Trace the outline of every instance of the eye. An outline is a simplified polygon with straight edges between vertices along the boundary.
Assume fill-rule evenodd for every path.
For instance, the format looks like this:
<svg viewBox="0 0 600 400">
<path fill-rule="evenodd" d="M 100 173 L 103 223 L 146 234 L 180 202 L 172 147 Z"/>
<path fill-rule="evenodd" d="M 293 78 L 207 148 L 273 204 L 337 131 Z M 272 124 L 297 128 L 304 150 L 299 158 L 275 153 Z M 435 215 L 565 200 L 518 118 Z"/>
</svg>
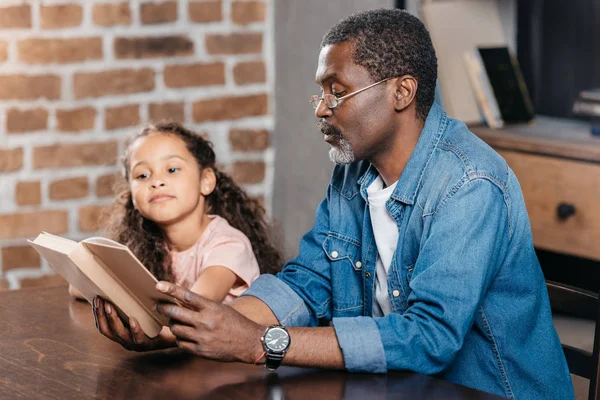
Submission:
<svg viewBox="0 0 600 400">
<path fill-rule="evenodd" d="M 180 170 L 180 168 L 176 167 L 172 167 L 168 169 L 168 172 L 171 174 L 176 172 Z"/>
<path fill-rule="evenodd" d="M 140 174 L 135 177 L 135 179 L 140 180 L 142 180 L 148 178 L 149 174 L 145 173 L 141 174 Z"/>
<path fill-rule="evenodd" d="M 343 96 L 345 92 L 338 92 L 332 91 L 332 94 L 337 98 L 339 98 Z"/>
</svg>

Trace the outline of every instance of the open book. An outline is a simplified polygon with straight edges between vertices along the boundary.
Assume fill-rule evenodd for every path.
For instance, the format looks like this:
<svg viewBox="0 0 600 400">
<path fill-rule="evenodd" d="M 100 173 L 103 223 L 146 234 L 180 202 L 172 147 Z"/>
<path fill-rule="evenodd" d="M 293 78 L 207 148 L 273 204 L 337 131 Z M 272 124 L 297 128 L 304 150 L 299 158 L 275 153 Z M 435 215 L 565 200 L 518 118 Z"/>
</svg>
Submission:
<svg viewBox="0 0 600 400">
<path fill-rule="evenodd" d="M 162 327 L 168 325 L 168 319 L 154 310 L 154 304 L 159 300 L 175 303 L 174 299 L 156 290 L 156 279 L 133 254 L 128 247 L 107 238 L 94 237 L 78 242 L 58 236 L 43 232 L 34 241 L 28 241 L 42 257 L 91 303 L 95 297 L 99 296 L 113 303 L 121 317 L 129 316 L 136 319 L 147 336 L 154 337 L 161 331 Z"/>
</svg>

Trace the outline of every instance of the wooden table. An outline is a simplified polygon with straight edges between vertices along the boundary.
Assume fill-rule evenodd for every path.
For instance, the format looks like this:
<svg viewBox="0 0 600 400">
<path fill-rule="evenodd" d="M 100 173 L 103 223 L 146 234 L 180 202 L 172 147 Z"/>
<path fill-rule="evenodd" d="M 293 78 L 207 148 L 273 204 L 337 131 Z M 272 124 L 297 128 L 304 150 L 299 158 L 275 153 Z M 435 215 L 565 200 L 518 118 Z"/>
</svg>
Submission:
<svg viewBox="0 0 600 400">
<path fill-rule="evenodd" d="M 408 372 L 395 372 L 385 375 L 349 374 L 345 372 L 283 367 L 270 376 L 262 366 L 213 362 L 186 354 L 176 349 L 149 353 L 128 352 L 96 332 L 90 306 L 86 303 L 71 300 L 67 293 L 67 287 L 60 287 L 0 292 L 0 398 L 5 399 L 161 399 L 321 399 L 385 399 L 498 399 L 498 397 L 427 376 Z"/>
</svg>

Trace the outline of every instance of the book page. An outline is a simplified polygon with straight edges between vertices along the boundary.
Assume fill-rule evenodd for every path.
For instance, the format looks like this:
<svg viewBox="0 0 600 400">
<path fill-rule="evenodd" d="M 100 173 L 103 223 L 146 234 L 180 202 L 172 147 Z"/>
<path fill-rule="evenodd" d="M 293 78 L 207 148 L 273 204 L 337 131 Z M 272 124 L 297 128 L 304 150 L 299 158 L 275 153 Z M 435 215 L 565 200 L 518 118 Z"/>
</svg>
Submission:
<svg viewBox="0 0 600 400">
<path fill-rule="evenodd" d="M 72 285 L 81 292 L 90 304 L 95 296 L 107 297 L 106 293 L 99 288 L 68 256 L 78 247 L 78 243 L 64 238 L 57 237 L 53 235 L 41 233 L 37 238 L 32 241 L 28 241 L 31 246 L 45 259 L 46 259 L 52 268 L 61 275 Z M 82 262 L 87 263 L 94 263 L 93 257 L 90 257 Z"/>
</svg>

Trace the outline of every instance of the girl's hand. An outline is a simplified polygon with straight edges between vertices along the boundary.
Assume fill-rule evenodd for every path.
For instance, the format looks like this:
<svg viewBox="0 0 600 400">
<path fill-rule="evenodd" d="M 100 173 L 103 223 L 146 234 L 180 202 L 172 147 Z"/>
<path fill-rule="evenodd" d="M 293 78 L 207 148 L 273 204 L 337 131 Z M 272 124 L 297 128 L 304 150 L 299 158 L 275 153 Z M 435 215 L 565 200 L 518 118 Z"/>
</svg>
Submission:
<svg viewBox="0 0 600 400">
<path fill-rule="evenodd" d="M 126 349 L 140 352 L 167 348 L 176 346 L 175 337 L 168 328 L 164 327 L 162 331 L 155 338 L 149 338 L 143 331 L 135 319 L 130 318 L 129 323 L 129 328 L 125 325 L 118 315 L 114 306 L 109 302 L 96 297 L 93 302 L 92 306 L 97 329 L 106 337 L 120 344 Z"/>
</svg>

